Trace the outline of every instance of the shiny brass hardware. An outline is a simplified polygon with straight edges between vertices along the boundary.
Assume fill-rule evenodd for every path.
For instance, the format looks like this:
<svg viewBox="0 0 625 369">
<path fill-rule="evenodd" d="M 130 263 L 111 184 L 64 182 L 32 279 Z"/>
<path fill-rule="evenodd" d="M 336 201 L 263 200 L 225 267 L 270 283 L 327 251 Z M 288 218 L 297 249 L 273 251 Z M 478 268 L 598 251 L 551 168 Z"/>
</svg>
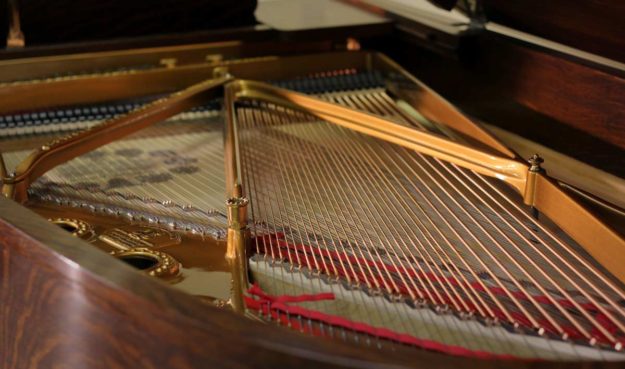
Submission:
<svg viewBox="0 0 625 369">
<path fill-rule="evenodd" d="M 14 183 L 10 182 L 14 177 L 14 173 L 10 173 L 2 179 L 2 184 L 1 191 L 0 191 L 4 197 L 11 199 L 16 199 L 14 198 L 15 192 L 15 188 Z"/>
<path fill-rule="evenodd" d="M 223 78 L 228 76 L 229 75 L 229 71 L 228 67 L 224 66 L 219 66 L 221 67 L 216 67 L 213 71 L 213 77 L 216 78 Z"/>
<path fill-rule="evenodd" d="M 249 284 L 248 278 L 246 249 L 249 232 L 247 228 L 247 206 L 249 202 L 247 198 L 243 197 L 232 197 L 226 201 L 227 208 L 228 222 L 227 246 L 226 257 L 232 268 L 233 287 L 231 303 L 235 311 L 243 313 L 245 309 L 243 299 L 243 294 Z"/>
<path fill-rule="evenodd" d="M 88 223 L 80 219 L 64 218 L 47 219 L 52 223 L 71 233 L 73 236 L 89 240 L 94 237 L 94 232 L 92 226 Z"/>
<path fill-rule="evenodd" d="M 21 29 L 19 9 L 18 6 L 18 0 L 9 0 L 7 3 L 9 15 L 9 29 L 7 39 L 7 48 L 23 48 L 25 45 L 25 38 L 23 33 Z"/>
<path fill-rule="evenodd" d="M 545 161 L 537 154 L 535 154 L 527 160 L 530 165 L 528 171 L 527 178 L 525 188 L 523 194 L 524 204 L 534 207 L 535 201 L 535 196 L 537 176 L 540 173 L 545 173 L 545 171 L 540 165 Z"/>
<path fill-rule="evenodd" d="M 208 54 L 207 56 L 206 54 L 205 61 L 208 63 L 213 64 L 221 62 L 224 59 L 222 54 Z"/>
<path fill-rule="evenodd" d="M 353 38 L 349 37 L 351 38 L 347 38 L 346 43 L 346 49 L 352 51 L 356 51 L 361 49 L 361 45 L 358 39 Z"/>
<path fill-rule="evenodd" d="M 176 67 L 178 60 L 175 58 L 162 58 L 159 63 L 167 68 L 172 68 Z"/>
<path fill-rule="evenodd" d="M 227 208 L 229 239 L 231 230 L 233 235 L 239 235 L 244 233 L 247 227 L 247 206 L 249 202 L 247 198 L 241 197 L 227 199 Z M 238 236 L 235 236 L 238 238 L 228 243 L 228 247 L 226 257 L 231 259 L 235 259 L 239 256 L 244 255 L 244 243 L 241 243 Z"/>
</svg>

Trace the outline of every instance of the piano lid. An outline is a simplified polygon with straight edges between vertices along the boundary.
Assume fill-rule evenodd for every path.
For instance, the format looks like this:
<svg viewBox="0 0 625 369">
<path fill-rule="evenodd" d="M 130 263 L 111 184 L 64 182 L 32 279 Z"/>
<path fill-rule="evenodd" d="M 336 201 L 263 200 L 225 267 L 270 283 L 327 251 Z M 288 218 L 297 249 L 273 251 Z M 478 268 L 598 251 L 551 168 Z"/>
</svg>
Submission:
<svg viewBox="0 0 625 369">
<path fill-rule="evenodd" d="M 505 1 L 491 0 L 474 0 L 468 1 L 446 0 L 428 0 L 440 7 L 449 10 L 456 6 L 468 11 L 467 3 L 472 8 L 477 10 L 477 15 L 483 15 L 489 22 L 493 22 L 527 33 L 601 56 L 623 62 L 625 61 L 625 2 L 618 0 L 597 1 L 593 0 L 553 0 L 549 1 L 535 0 L 509 0 Z"/>
</svg>

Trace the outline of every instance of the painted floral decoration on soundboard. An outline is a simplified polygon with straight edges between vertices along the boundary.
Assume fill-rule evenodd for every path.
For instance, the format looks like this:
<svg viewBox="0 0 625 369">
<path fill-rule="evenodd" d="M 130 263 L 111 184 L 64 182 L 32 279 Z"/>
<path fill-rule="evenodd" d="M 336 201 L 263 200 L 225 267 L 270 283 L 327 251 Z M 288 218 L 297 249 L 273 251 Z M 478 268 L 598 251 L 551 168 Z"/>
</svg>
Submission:
<svg viewBox="0 0 625 369">
<path fill-rule="evenodd" d="M 197 158 L 186 156 L 173 150 L 163 149 L 148 150 L 140 148 L 121 148 L 114 150 L 101 149 L 89 153 L 83 156 L 87 161 L 100 166 L 108 166 L 106 173 L 114 174 L 110 177 L 101 173 L 92 181 L 87 178 L 74 184 L 78 187 L 91 190 L 102 190 L 106 191 L 139 185 L 163 183 L 174 179 L 175 175 L 192 174 L 200 171 Z M 59 174 L 66 178 L 76 177 L 76 173 L 70 168 L 61 168 Z"/>
</svg>

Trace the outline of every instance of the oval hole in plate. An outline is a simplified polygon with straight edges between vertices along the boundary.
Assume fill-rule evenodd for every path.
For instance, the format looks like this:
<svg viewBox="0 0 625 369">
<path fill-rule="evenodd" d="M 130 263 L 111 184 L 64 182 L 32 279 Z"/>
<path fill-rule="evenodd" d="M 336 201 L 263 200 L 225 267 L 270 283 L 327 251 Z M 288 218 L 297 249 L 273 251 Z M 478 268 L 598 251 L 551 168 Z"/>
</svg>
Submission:
<svg viewBox="0 0 625 369">
<path fill-rule="evenodd" d="M 134 255 L 124 255 L 117 257 L 121 260 L 137 269 L 142 270 L 146 270 L 154 267 L 158 265 L 159 261 L 156 257 L 152 257 L 147 255 Z"/>
</svg>

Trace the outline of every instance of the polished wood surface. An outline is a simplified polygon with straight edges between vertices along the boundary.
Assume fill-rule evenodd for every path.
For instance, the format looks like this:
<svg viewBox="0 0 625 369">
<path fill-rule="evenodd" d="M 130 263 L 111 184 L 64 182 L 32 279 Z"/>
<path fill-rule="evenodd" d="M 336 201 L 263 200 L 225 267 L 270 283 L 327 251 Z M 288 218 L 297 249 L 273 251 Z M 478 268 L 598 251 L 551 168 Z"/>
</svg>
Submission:
<svg viewBox="0 0 625 369">
<path fill-rule="evenodd" d="M 489 32 L 485 32 L 465 41 L 459 54 L 451 56 L 438 54 L 427 50 L 411 48 L 411 39 L 406 35 L 400 34 L 392 41 L 372 41 L 370 47 L 380 49 L 411 71 L 417 77 L 474 118 L 518 134 L 618 176 L 625 177 L 625 167 L 621 164 L 625 153 L 625 73 L 619 70 L 611 70 L 542 48 L 530 45 Z"/>
<path fill-rule="evenodd" d="M 277 327 L 263 325 L 205 304 L 198 299 L 177 291 L 156 280 L 147 277 L 49 223 L 32 212 L 5 198 L 0 198 L 0 347 L 3 369 L 64 367 L 77 368 L 152 368 L 158 367 L 189 368 L 225 367 L 229 368 L 324 367 L 368 368 L 384 362 L 401 367 L 429 367 L 435 363 L 443 367 L 450 367 L 466 361 L 423 352 L 411 357 L 400 351 L 391 356 L 371 350 L 363 350 L 338 342 L 330 342 L 300 335 Z"/>
<path fill-rule="evenodd" d="M 625 61 L 625 3 L 621 0 L 545 0 L 483 0 L 484 11 L 489 20 L 529 33 L 593 53 L 621 61 Z"/>
<path fill-rule="evenodd" d="M 557 120 L 573 128 L 584 131 L 613 145 L 625 148 L 625 135 L 617 135 L 613 133 L 625 130 L 625 77 L 600 70 L 541 51 L 516 46 L 496 37 L 490 39 L 485 38 L 479 47 L 483 50 L 483 57 L 477 61 L 483 71 L 487 71 L 483 78 L 488 81 L 494 82 L 499 89 L 507 92 L 520 104 Z"/>
<path fill-rule="evenodd" d="M 345 343 L 316 339 L 273 326 L 267 326 L 215 308 L 146 276 L 54 226 L 34 213 L 7 199 L 0 197 L 0 352 L 4 369 L 65 367 L 72 368 L 245 368 L 340 368 L 476 368 L 618 368 L 621 363 L 568 363 L 479 361 L 412 350 L 399 350 L 391 353 L 355 347 Z"/>
</svg>

